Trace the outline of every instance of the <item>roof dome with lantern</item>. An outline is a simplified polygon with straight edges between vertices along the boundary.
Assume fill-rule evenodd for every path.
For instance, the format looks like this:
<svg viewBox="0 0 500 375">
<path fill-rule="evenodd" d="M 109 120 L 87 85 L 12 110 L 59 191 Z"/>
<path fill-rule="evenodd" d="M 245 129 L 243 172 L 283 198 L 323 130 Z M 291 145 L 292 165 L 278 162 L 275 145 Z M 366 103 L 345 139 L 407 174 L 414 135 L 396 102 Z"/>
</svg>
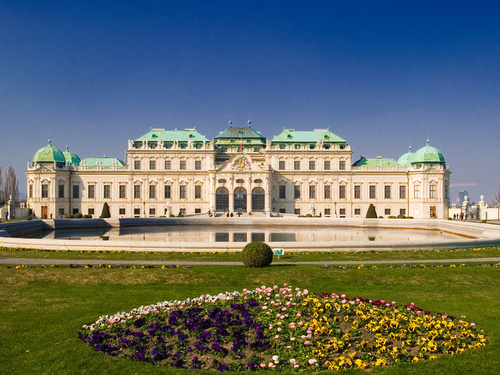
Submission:
<svg viewBox="0 0 500 375">
<path fill-rule="evenodd" d="M 64 154 L 57 148 L 53 147 L 50 138 L 48 141 L 48 145 L 38 150 L 35 155 L 33 159 L 33 163 L 38 165 L 51 164 L 55 163 L 58 164 L 65 164 L 66 160 Z"/>
<path fill-rule="evenodd" d="M 414 154 L 411 150 L 411 145 L 408 152 L 404 154 L 398 159 L 397 164 L 400 166 L 410 166 L 414 159 L 415 153 Z"/>
<path fill-rule="evenodd" d="M 416 163 L 423 164 L 427 163 L 436 164 L 445 164 L 445 159 L 443 155 L 437 148 L 430 146 L 429 142 L 431 141 L 427 140 L 427 145 L 421 148 L 415 153 L 411 164 L 418 164 Z"/>
<path fill-rule="evenodd" d="M 66 146 L 66 152 L 63 153 L 63 154 L 65 158 L 66 164 L 74 166 L 79 166 L 81 161 L 81 159 L 75 154 L 69 151 L 69 146 Z"/>
</svg>

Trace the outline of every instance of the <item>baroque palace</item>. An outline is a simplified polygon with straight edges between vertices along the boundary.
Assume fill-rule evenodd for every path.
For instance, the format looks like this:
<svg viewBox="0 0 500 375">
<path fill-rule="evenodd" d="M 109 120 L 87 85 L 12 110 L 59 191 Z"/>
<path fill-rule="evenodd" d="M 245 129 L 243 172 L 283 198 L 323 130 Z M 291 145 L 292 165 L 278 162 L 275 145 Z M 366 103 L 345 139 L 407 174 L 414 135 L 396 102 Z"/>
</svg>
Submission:
<svg viewBox="0 0 500 375">
<path fill-rule="evenodd" d="M 401 215 L 419 218 L 448 218 L 450 172 L 440 151 L 428 144 L 415 152 L 409 151 L 396 160 L 378 157 L 374 159 L 363 157 L 353 163 L 350 144 L 327 129 L 316 129 L 312 131 L 298 131 L 287 129 L 268 140 L 250 126 L 236 127 L 230 123 L 228 128 L 211 141 L 194 129 L 176 130 L 152 129 L 146 134 L 129 142 L 125 161 L 111 157 L 93 157 L 81 159 L 67 148 L 65 153 L 49 144 L 36 153 L 27 170 L 28 197 L 27 203 L 34 216 L 42 218 L 59 218 L 78 213 L 98 218 L 106 201 L 112 218 L 229 213 L 276 213 L 345 218 L 364 218 L 370 204 L 374 205 L 379 216 L 387 217 Z"/>
</svg>

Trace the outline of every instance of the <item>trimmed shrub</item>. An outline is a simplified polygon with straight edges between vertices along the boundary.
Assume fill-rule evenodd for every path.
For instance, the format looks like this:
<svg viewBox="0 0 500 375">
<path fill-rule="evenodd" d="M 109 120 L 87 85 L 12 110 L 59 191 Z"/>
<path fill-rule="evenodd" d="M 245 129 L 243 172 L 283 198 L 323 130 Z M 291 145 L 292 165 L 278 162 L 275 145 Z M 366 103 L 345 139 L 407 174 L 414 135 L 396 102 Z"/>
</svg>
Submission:
<svg viewBox="0 0 500 375">
<path fill-rule="evenodd" d="M 378 217 L 376 211 L 376 210 L 373 204 L 370 204 L 370 205 L 367 211 L 366 218 L 376 218 Z"/>
<path fill-rule="evenodd" d="M 169 214 L 169 216 L 170 218 L 175 217 L 174 214 Z"/>
<path fill-rule="evenodd" d="M 387 217 L 390 219 L 394 219 L 397 217 L 393 215 L 391 215 Z"/>
<path fill-rule="evenodd" d="M 30 216 L 26 217 L 26 220 L 32 220 L 32 218 L 33 217 Z"/>
<path fill-rule="evenodd" d="M 404 218 L 409 219 L 413 219 L 415 218 L 411 216 L 407 216 Z"/>
<path fill-rule="evenodd" d="M 306 217 L 313 217 L 312 214 L 309 213 L 304 216 Z"/>
<path fill-rule="evenodd" d="M 84 214 L 86 215 L 83 215 L 83 218 L 89 219 L 87 218 L 92 218 L 92 215 L 88 214 Z"/>
<path fill-rule="evenodd" d="M 405 219 L 405 215 L 401 214 L 400 214 L 396 216 L 398 217 L 396 218 L 401 219 Z"/>
<path fill-rule="evenodd" d="M 83 218 L 83 214 L 81 213 L 77 213 L 73 216 L 76 218 Z"/>
<path fill-rule="evenodd" d="M 265 243 L 256 241 L 247 244 L 242 251 L 242 260 L 245 267 L 266 267 L 270 266 L 272 262 L 273 254 L 272 249 Z"/>
<path fill-rule="evenodd" d="M 74 218 L 74 215 L 70 214 L 66 214 L 65 217 L 67 219 Z"/>
<path fill-rule="evenodd" d="M 109 218 L 111 217 L 108 203 L 106 201 L 103 206 L 102 213 L 101 212 L 100 218 Z"/>
</svg>

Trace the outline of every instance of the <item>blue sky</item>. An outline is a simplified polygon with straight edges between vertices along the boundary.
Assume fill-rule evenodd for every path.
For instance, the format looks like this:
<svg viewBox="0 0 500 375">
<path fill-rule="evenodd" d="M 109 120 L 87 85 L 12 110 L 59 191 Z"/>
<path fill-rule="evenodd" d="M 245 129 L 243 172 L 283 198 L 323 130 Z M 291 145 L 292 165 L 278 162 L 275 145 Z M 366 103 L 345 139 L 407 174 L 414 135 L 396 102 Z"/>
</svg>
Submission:
<svg viewBox="0 0 500 375">
<path fill-rule="evenodd" d="M 154 126 L 169 129 L 195 127 L 210 139 L 227 127 L 230 118 L 236 127 L 252 120 L 252 127 L 270 138 L 286 127 L 302 131 L 328 127 L 352 146 L 354 162 L 361 156 L 398 158 L 411 147 L 415 151 L 427 141 L 442 151 L 452 172 L 452 183 L 472 183 L 478 186 L 466 187 L 472 200 L 477 202 L 482 193 L 488 203 L 500 182 L 498 149 L 500 130 L 498 123 L 500 112 L 500 3 L 474 1 L 215 1 L 10 1 L 0 0 L 0 165 L 6 172 L 8 165 L 14 165 L 22 193 L 26 191 L 25 168 L 37 150 L 46 145 L 48 139 L 63 152 L 67 145 L 82 158 L 106 155 L 124 158 L 128 140 L 137 138 Z M 453 187 L 453 200 L 461 187 Z"/>
</svg>

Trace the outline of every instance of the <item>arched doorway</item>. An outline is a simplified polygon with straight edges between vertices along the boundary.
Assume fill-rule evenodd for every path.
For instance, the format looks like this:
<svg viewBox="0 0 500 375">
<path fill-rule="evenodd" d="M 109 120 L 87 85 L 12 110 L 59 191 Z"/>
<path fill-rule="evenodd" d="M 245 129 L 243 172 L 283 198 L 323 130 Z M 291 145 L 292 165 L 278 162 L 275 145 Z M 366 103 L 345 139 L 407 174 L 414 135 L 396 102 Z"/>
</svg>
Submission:
<svg viewBox="0 0 500 375">
<path fill-rule="evenodd" d="M 220 211 L 224 212 L 229 210 L 229 192 L 227 188 L 223 187 L 219 187 L 216 191 L 216 211 Z"/>
<path fill-rule="evenodd" d="M 242 212 L 246 212 L 247 210 L 247 193 L 246 189 L 242 187 L 239 187 L 235 189 L 234 194 L 234 208 L 235 212 L 241 211 Z"/>
<path fill-rule="evenodd" d="M 253 189 L 252 194 L 252 211 L 263 211 L 265 208 L 265 194 L 264 189 L 260 187 L 257 187 Z"/>
</svg>

